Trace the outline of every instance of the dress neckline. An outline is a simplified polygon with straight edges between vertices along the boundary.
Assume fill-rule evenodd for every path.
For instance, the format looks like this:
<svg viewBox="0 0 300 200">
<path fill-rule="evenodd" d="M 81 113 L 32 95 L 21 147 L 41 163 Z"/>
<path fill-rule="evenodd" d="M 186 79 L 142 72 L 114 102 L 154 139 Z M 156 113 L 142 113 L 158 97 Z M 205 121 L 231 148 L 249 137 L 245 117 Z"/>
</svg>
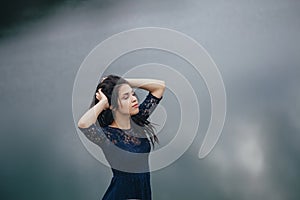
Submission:
<svg viewBox="0 0 300 200">
<path fill-rule="evenodd" d="M 107 127 L 109 128 L 122 130 L 123 131 L 128 131 L 132 129 L 133 128 L 126 129 L 122 129 L 117 127 L 113 127 L 108 125 Z"/>
</svg>

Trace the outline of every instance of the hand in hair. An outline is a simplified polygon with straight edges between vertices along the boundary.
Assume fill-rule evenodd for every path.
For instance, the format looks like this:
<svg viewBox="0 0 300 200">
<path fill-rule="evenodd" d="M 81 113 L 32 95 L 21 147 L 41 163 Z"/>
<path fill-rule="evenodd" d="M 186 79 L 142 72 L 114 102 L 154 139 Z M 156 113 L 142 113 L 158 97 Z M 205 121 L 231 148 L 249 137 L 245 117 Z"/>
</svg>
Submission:
<svg viewBox="0 0 300 200">
<path fill-rule="evenodd" d="M 100 101 L 97 103 L 86 112 L 85 113 L 79 120 L 78 123 L 78 127 L 81 128 L 87 128 L 97 121 L 97 119 L 99 114 L 104 110 L 108 108 L 109 108 L 109 104 L 107 98 L 100 88 L 97 93 L 96 91 L 96 98 Z"/>
<path fill-rule="evenodd" d="M 100 90 L 102 89 L 101 87 L 98 91 L 97 93 L 96 91 L 96 97 L 99 101 L 103 101 L 104 103 L 104 109 L 108 109 L 109 107 L 108 99 L 107 98 L 103 92 Z"/>
</svg>

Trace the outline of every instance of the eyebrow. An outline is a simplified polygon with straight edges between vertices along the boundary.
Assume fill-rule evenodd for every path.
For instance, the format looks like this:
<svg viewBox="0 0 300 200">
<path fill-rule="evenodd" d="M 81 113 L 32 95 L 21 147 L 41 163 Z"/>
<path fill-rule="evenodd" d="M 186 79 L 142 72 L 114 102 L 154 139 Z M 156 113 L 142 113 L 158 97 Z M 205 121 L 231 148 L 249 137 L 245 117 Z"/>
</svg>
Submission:
<svg viewBox="0 0 300 200">
<path fill-rule="evenodd" d="M 122 96 L 127 95 L 131 92 L 126 92 L 122 94 Z M 134 92 L 133 88 L 131 91 L 132 92 Z"/>
</svg>

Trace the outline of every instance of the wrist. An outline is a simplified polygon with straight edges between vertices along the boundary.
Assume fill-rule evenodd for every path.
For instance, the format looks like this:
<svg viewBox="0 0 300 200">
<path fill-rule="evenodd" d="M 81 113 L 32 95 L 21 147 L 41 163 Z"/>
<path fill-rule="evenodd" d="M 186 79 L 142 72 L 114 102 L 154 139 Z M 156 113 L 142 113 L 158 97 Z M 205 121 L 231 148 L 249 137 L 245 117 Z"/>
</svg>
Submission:
<svg viewBox="0 0 300 200">
<path fill-rule="evenodd" d="M 99 100 L 98 103 L 96 103 L 94 107 L 99 108 L 105 109 L 103 108 L 105 108 L 105 104 L 107 104 L 103 101 L 105 100 Z"/>
</svg>

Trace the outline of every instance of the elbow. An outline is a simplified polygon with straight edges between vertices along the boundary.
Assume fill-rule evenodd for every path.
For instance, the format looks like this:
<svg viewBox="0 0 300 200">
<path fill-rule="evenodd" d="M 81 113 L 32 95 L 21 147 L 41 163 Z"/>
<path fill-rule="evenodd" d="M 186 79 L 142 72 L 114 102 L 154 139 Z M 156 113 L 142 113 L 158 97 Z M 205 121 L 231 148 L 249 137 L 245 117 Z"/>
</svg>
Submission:
<svg viewBox="0 0 300 200">
<path fill-rule="evenodd" d="M 159 81 L 158 83 L 157 81 L 157 86 L 155 90 L 151 91 L 152 95 L 158 98 L 161 98 L 162 97 L 165 90 L 165 81 Z"/>
<path fill-rule="evenodd" d="M 165 82 L 166 81 L 161 81 L 161 86 L 164 91 L 166 86 Z"/>
<path fill-rule="evenodd" d="M 88 127 L 86 123 L 85 123 L 81 120 L 79 120 L 77 124 L 78 128 L 87 128 Z"/>
<path fill-rule="evenodd" d="M 162 93 L 164 93 L 166 86 L 165 81 L 160 81 L 159 86 L 160 84 L 160 88 L 158 89 L 160 89 Z"/>
<path fill-rule="evenodd" d="M 165 81 L 161 81 L 161 80 L 158 82 L 159 88 L 160 89 L 164 91 L 166 87 L 166 85 Z"/>
</svg>

